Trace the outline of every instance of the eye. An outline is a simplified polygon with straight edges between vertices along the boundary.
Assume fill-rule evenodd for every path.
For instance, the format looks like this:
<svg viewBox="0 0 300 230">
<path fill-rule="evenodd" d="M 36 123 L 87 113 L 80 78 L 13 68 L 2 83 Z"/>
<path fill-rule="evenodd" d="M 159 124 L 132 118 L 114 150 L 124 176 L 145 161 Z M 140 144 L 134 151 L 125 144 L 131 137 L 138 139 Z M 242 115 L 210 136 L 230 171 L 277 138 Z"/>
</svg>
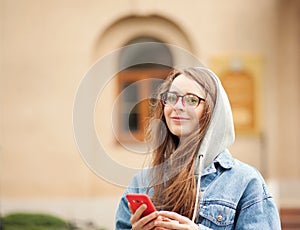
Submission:
<svg viewBox="0 0 300 230">
<path fill-rule="evenodd" d="M 184 96 L 184 102 L 188 105 L 193 106 L 198 105 L 199 101 L 199 98 L 197 96 L 190 94 L 188 94 Z"/>
<path fill-rule="evenodd" d="M 176 103 L 177 99 L 177 95 L 172 93 L 167 93 L 166 98 L 166 102 L 171 103 L 169 104 L 173 104 Z"/>
</svg>

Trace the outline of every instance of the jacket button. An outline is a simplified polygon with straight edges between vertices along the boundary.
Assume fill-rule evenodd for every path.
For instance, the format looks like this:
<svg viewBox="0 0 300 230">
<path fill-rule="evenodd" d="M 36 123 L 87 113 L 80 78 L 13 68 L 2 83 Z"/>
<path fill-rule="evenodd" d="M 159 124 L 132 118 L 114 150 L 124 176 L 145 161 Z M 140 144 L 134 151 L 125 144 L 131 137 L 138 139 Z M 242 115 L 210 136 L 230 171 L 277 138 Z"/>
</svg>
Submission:
<svg viewBox="0 0 300 230">
<path fill-rule="evenodd" d="M 222 215 L 218 215 L 216 219 L 218 220 L 216 221 L 220 221 L 219 222 L 223 220 L 223 216 Z"/>
</svg>

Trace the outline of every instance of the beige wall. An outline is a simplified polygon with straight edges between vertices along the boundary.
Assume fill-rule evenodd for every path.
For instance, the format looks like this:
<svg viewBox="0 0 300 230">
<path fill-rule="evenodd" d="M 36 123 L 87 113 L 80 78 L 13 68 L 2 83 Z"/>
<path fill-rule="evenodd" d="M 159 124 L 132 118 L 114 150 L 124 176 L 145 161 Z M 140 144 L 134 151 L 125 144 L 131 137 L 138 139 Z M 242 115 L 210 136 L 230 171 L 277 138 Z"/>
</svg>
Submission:
<svg viewBox="0 0 300 230">
<path fill-rule="evenodd" d="M 300 1 L 287 1 L 280 4 L 281 9 L 280 13 L 279 30 L 278 32 L 279 36 L 279 44 L 278 51 L 279 49 L 278 67 L 278 78 L 279 76 L 278 85 L 278 105 L 279 103 L 278 112 L 280 118 L 278 122 L 278 127 L 280 135 L 279 144 L 279 150 L 278 148 L 279 155 L 276 167 L 282 170 L 276 170 L 276 176 L 283 178 L 289 178 L 300 177 L 300 167 L 297 166 L 295 162 L 300 162 L 299 145 L 300 129 L 300 93 L 299 89 L 300 83 L 300 33 L 299 23 L 300 17 Z"/>
<path fill-rule="evenodd" d="M 280 204 L 300 204 L 300 197 L 294 192 L 291 201 L 287 189 L 283 190 L 280 184 L 283 180 L 286 188 L 294 188 L 299 189 L 300 171 L 298 164 L 300 160 L 299 147 L 300 88 L 299 75 L 299 27 L 299 1 L 260 0 L 248 1 L 231 0 L 214 2 L 202 0 L 174 1 L 146 1 L 77 1 L 0 0 L 1 48 L 0 103 L 1 107 L 0 134 L 0 185 L 1 199 L 6 205 L 2 212 L 20 207 L 24 209 L 28 205 L 17 200 L 40 199 L 82 199 L 111 197 L 116 203 L 123 189 L 106 182 L 91 172 L 82 160 L 73 137 L 72 114 L 74 99 L 81 80 L 91 65 L 104 55 L 119 47 L 136 35 L 147 34 L 155 36 L 167 42 L 178 45 L 190 51 L 206 64 L 210 66 L 210 58 L 215 55 L 229 54 L 256 54 L 262 56 L 264 60 L 262 83 L 262 133 L 258 136 L 237 136 L 237 141 L 231 149 L 234 156 L 251 164 L 260 169 L 273 186 Z M 139 167 L 143 159 L 126 151 L 116 144 L 108 122 L 112 100 L 99 100 L 96 109 L 96 127 L 106 127 L 107 133 L 98 135 L 114 159 L 126 165 Z M 107 98 L 113 98 L 115 85 L 113 81 L 103 94 Z M 129 156 L 134 156 L 135 161 L 128 162 Z M 113 215 L 115 204 L 112 209 L 107 215 Z M 108 218 L 103 215 L 101 221 Z"/>
</svg>

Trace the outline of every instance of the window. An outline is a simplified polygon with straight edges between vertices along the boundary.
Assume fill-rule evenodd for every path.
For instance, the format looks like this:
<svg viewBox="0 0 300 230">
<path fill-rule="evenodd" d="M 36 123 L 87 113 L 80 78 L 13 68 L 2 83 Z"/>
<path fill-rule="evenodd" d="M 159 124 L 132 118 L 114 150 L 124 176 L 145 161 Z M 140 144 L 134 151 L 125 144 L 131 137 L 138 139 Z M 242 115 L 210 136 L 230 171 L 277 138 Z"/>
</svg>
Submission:
<svg viewBox="0 0 300 230">
<path fill-rule="evenodd" d="M 171 70 L 172 64 L 172 56 L 167 46 L 155 39 L 146 37 L 148 38 L 141 38 L 135 39 L 127 44 L 133 44 L 139 42 L 160 42 L 155 48 L 146 45 L 143 49 L 131 50 L 129 52 L 125 49 L 120 55 L 120 66 L 123 70 L 118 75 L 118 96 L 120 96 L 119 115 L 118 122 L 119 120 L 119 128 L 118 137 L 120 141 L 131 142 L 144 140 L 144 135 L 151 108 L 149 101 L 153 97 L 159 86 Z M 149 60 L 149 58 L 156 61 L 149 63 L 144 63 L 136 65 L 133 63 L 139 63 L 141 59 Z M 162 61 L 168 65 L 155 64 L 155 62 L 162 63 Z M 123 68 L 129 66 L 129 68 Z"/>
</svg>

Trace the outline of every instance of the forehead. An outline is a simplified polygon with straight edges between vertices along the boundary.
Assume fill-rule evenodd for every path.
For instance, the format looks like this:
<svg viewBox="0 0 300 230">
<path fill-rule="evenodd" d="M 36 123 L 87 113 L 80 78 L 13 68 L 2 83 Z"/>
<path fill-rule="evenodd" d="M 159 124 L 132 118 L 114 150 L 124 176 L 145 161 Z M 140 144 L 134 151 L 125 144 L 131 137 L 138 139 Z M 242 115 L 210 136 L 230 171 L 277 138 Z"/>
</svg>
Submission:
<svg viewBox="0 0 300 230">
<path fill-rule="evenodd" d="M 181 94 L 192 93 L 200 96 L 204 96 L 204 90 L 196 81 L 181 74 L 174 79 L 170 87 L 169 91 L 174 91 Z"/>
</svg>

